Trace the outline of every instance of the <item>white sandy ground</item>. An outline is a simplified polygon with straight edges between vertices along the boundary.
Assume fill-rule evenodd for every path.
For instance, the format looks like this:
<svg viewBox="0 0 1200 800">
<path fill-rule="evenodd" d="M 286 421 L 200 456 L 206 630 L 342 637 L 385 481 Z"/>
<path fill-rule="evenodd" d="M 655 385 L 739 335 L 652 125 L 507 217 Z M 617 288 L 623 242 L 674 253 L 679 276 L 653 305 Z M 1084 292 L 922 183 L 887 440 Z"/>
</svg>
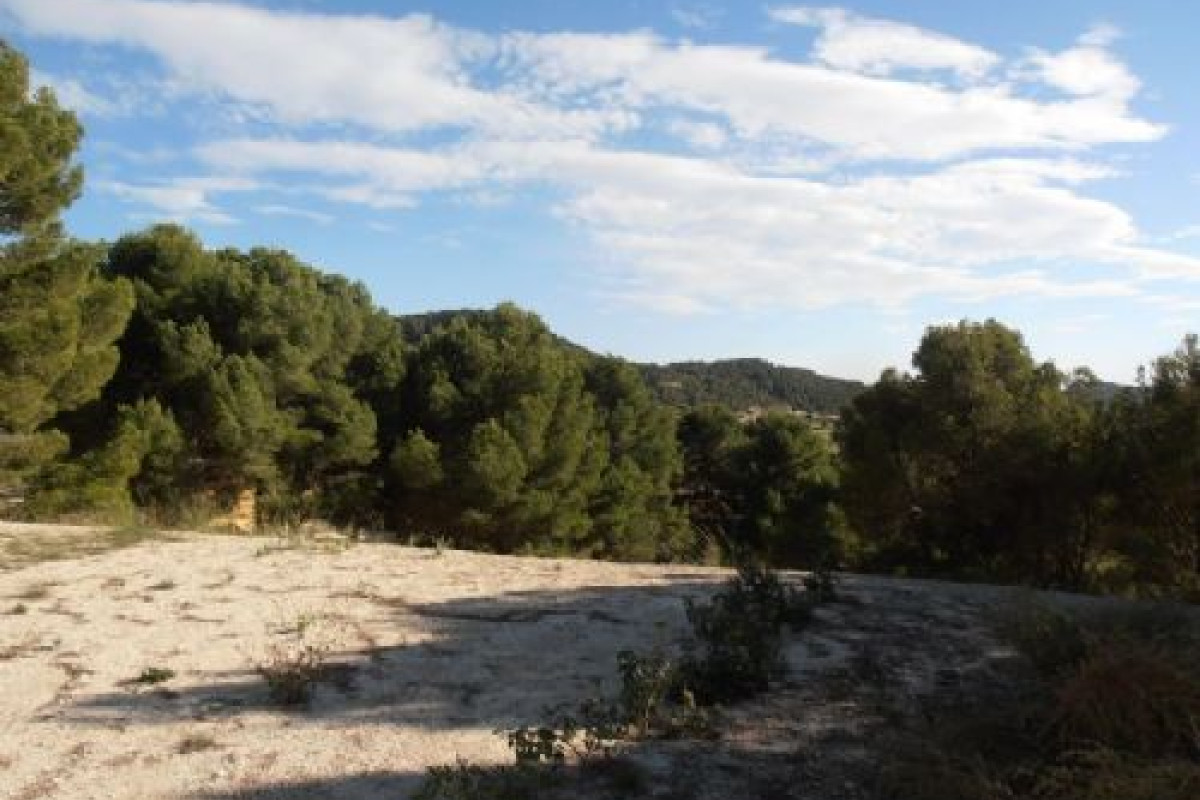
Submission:
<svg viewBox="0 0 1200 800">
<path fill-rule="evenodd" d="M 704 597 L 729 573 L 711 568 L 505 557 L 374 543 L 281 548 L 275 539 L 188 534 L 98 554 L 33 564 L 9 562 L 0 575 L 0 797 L 21 800 L 40 798 L 173 798 L 201 800 L 291 798 L 403 799 L 417 785 L 427 766 L 464 758 L 483 763 L 511 762 L 511 753 L 495 730 L 544 720 L 612 687 L 618 650 L 677 646 L 686 628 L 682 599 Z M 867 741 L 878 719 L 869 702 L 870 683 L 886 673 L 889 691 L 919 695 L 1008 656 L 990 637 L 981 612 L 1010 593 L 992 588 L 849 577 L 843 582 L 849 601 L 822 609 L 813 628 L 789 641 L 790 678 L 765 699 L 721 712 L 721 741 L 702 745 L 709 763 L 787 755 L 790 773 L 812 784 L 816 798 L 858 797 L 857 771 L 870 757 Z M 256 667 L 272 643 L 293 640 L 299 624 L 310 639 L 332 643 L 343 680 L 319 686 L 310 707 L 290 710 L 272 704 Z M 57 536 L 88 537 L 90 531 L 0 523 L 0 542 Z M 673 769 L 687 744 L 665 744 L 642 755 L 650 769 Z M 174 670 L 174 678 L 152 687 L 129 682 L 150 667 Z"/>
</svg>

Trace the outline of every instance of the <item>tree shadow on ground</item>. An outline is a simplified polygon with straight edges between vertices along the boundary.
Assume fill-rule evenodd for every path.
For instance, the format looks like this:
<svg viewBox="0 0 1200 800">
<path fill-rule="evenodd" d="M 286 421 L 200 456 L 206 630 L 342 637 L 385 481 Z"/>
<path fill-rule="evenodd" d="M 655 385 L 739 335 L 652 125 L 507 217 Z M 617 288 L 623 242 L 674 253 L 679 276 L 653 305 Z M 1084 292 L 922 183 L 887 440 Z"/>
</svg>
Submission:
<svg viewBox="0 0 1200 800">
<path fill-rule="evenodd" d="M 715 579 L 680 575 L 674 584 L 650 586 L 591 586 L 562 590 L 517 591 L 494 596 L 425 604 L 384 597 L 362 597 L 363 613 L 344 620 L 350 633 L 362 639 L 390 625 L 413 631 L 414 642 L 398 646 L 352 647 L 329 654 L 328 666 L 308 703 L 289 708 L 278 703 L 251 662 L 237 672 L 209 673 L 205 682 L 185 687 L 128 685 L 124 690 L 86 696 L 51 712 L 55 721 L 110 727 L 228 718 L 253 711 L 275 711 L 292 715 L 292 724 L 339 722 L 412 726 L 426 731 L 468 728 L 509 728 L 541 721 L 549 714 L 574 707 L 581 699 L 603 693 L 616 676 L 615 655 L 623 649 L 675 649 L 686 634 L 684 599 L 700 599 L 716 589 Z"/>
<path fill-rule="evenodd" d="M 338 654 L 339 680 L 320 685 L 311 705 L 288 712 L 273 705 L 264 682 L 250 670 L 176 692 L 117 692 L 81 699 L 63 713 L 79 724 L 125 725 L 242 715 L 252 711 L 290 713 L 289 725 L 394 725 L 446 737 L 445 762 L 454 761 L 455 731 L 485 731 L 551 723 L 589 697 L 612 695 L 617 675 L 615 654 L 626 648 L 641 652 L 677 646 L 687 630 L 684 600 L 710 596 L 725 576 L 680 573 L 670 584 L 646 586 L 592 586 L 519 592 L 425 604 L 378 596 L 360 598 L 370 608 L 358 620 L 367 626 L 400 626 L 423 633 L 421 638 L 403 646 L 354 648 Z M 568 769 L 563 787 L 522 799 L 667 797 L 696 800 L 731 797 L 765 800 L 806 797 L 875 800 L 870 780 L 876 757 L 869 742 L 888 726 L 890 695 L 909 698 L 923 687 L 962 682 L 956 665 L 975 662 L 987 643 L 976 631 L 981 606 L 994 598 L 963 595 L 946 586 L 848 577 L 844 601 L 819 611 L 811 627 L 790 643 L 796 657 L 792 677 L 767 696 L 721 711 L 721 741 L 651 741 L 632 745 L 628 755 L 641 775 L 617 790 Z M 346 798 L 356 800 L 408 797 L 425 778 L 412 763 L 398 763 L 395 771 L 354 772 L 287 781 L 265 777 L 257 787 L 211 790 L 192 795 L 195 800 L 275 800 L 279 798 Z"/>
</svg>

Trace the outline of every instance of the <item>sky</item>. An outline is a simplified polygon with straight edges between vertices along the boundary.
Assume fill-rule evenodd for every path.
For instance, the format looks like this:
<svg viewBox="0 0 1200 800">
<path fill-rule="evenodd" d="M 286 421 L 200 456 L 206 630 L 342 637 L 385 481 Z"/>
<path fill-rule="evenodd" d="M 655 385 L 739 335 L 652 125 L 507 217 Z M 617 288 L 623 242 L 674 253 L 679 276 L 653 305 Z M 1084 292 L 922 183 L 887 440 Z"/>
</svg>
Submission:
<svg viewBox="0 0 1200 800">
<path fill-rule="evenodd" d="M 65 218 L 74 236 L 110 240 L 168 219 L 189 226 L 211 247 L 284 247 L 309 264 L 365 282 L 378 303 L 397 313 L 515 303 L 539 313 L 556 332 L 598 351 L 647 362 L 753 356 L 870 381 L 886 366 L 906 367 L 926 325 L 995 318 L 1022 331 L 1036 358 L 1092 368 L 1103 378 L 1130 383 L 1138 365 L 1171 351 L 1188 331 L 1200 331 L 1200 56 L 1194 45 L 1200 5 L 1169 0 L 866 2 L 826 6 L 702 0 L 529 0 L 437 2 L 297 0 L 0 0 L 0 36 L 30 57 L 35 84 L 48 86 L 84 121 L 86 190 Z"/>
</svg>

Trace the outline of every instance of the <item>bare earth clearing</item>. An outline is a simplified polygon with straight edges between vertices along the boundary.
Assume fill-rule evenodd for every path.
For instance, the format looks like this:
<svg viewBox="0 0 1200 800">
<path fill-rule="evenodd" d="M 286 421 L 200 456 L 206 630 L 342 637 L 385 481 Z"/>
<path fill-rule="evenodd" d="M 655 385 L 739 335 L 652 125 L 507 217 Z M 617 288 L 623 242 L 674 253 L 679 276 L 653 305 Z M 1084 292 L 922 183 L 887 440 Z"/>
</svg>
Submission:
<svg viewBox="0 0 1200 800">
<path fill-rule="evenodd" d="M 687 630 L 682 598 L 705 596 L 730 574 L 720 569 L 505 557 L 364 543 L 288 545 L 266 538 L 184 534 L 90 555 L 80 543 L 114 535 L 80 529 L 0 524 L 0 796 L 8 798 L 250 798 L 404 798 L 419 783 L 426 767 L 464 757 L 478 763 L 509 763 L 512 755 L 495 730 L 548 720 L 548 710 L 573 710 L 580 700 L 611 689 L 619 649 L 673 648 Z M 775 797 L 779 786 L 805 787 L 804 796 L 824 800 L 867 797 L 876 760 L 870 748 L 891 714 L 926 695 L 969 690 L 975 675 L 1012 666 L 1009 652 L 991 639 L 984 611 L 1011 596 L 1008 590 L 847 576 L 843 581 L 843 601 L 821 608 L 811 628 L 788 639 L 789 678 L 764 699 L 718 711 L 718 741 L 638 744 L 634 755 L 666 797 Z M 291 710 L 273 704 L 256 668 L 270 646 L 303 631 L 331 646 L 339 680 L 320 685 L 310 706 Z M 152 685 L 133 681 L 151 667 L 173 671 L 173 677 Z"/>
</svg>

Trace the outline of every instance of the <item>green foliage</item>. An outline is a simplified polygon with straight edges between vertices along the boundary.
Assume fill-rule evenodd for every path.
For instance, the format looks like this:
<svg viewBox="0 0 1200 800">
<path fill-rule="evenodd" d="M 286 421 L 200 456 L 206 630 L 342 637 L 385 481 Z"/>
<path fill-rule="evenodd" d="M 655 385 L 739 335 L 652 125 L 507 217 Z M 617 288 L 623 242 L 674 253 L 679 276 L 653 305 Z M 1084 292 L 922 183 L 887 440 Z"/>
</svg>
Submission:
<svg viewBox="0 0 1200 800">
<path fill-rule="evenodd" d="M 378 452 L 374 409 L 357 392 L 377 398 L 395 392 L 402 366 L 387 333 L 393 330 L 360 286 L 317 272 L 278 250 L 205 251 L 194 237 L 175 226 L 158 226 L 144 233 L 125 237 L 111 247 L 105 272 L 133 283 L 137 301 L 133 319 L 120 342 L 121 365 L 101 400 L 67 420 L 82 441 L 92 446 L 116 407 L 154 398 L 170 421 L 160 424 L 156 455 L 132 481 L 140 502 L 179 503 L 182 496 L 255 487 L 265 494 L 268 510 L 287 516 L 352 513 L 353 502 L 342 502 L 341 494 L 373 504 L 368 475 Z"/>
<path fill-rule="evenodd" d="M 155 476 L 154 469 L 165 467 L 165 461 L 182 456 L 176 430 L 154 401 L 146 401 L 132 408 L 123 406 L 117 410 L 116 430 L 108 441 L 72 460 L 56 464 L 42 471 L 31 484 L 25 510 L 34 518 L 75 519 L 123 524 L 130 524 L 134 518 L 134 504 L 129 487 L 148 460 L 152 460 L 148 475 Z"/>
<path fill-rule="evenodd" d="M 131 681 L 136 684 L 153 685 L 168 681 L 175 677 L 175 672 L 169 668 L 157 667 L 147 667 L 136 677 Z"/>
<path fill-rule="evenodd" d="M 684 489 L 693 524 L 717 539 L 735 563 L 750 556 L 780 566 L 828 568 L 845 557 L 834 502 L 838 479 L 836 460 L 827 440 L 801 418 L 783 413 L 768 414 L 741 426 L 729 412 L 716 406 L 690 411 L 679 424 L 679 437 L 685 457 Z"/>
<path fill-rule="evenodd" d="M 783 408 L 823 414 L 836 414 L 865 388 L 860 382 L 823 376 L 807 369 L 780 366 L 758 359 L 732 359 L 710 362 L 684 362 L 661 365 L 646 364 L 638 366 L 646 382 L 661 402 L 691 408 L 716 404 L 735 411 L 745 411 L 751 408 Z"/>
<path fill-rule="evenodd" d="M 843 414 L 838 436 L 843 464 L 842 504 L 852 525 L 868 544 L 870 565 L 887 569 L 1077 587 L 1085 585 L 1102 536 L 1105 493 L 1095 456 L 1106 449 L 1098 407 L 1069 386 L 1066 377 L 1049 364 L 1035 364 L 1019 334 L 993 321 L 929 329 L 914 356 L 915 376 L 887 372 Z"/>
<path fill-rule="evenodd" d="M 315 615 L 301 612 L 287 629 L 280 632 L 283 636 L 272 641 L 254 667 L 266 683 L 270 698 L 281 706 L 297 706 L 307 704 L 318 684 L 329 677 L 329 657 L 335 645 L 328 630 L 314 630 L 314 625 L 321 620 Z"/>
<path fill-rule="evenodd" d="M 837 484 L 836 466 L 827 441 L 804 421 L 792 415 L 770 414 L 747 425 L 747 443 L 733 455 L 734 488 L 742 521 L 737 543 L 772 565 L 783 566 L 827 567 L 840 559 L 841 549 L 834 529 L 833 502 Z"/>
<path fill-rule="evenodd" d="M 633 730 L 633 735 L 639 738 L 644 737 L 659 717 L 661 707 L 668 696 L 678 688 L 679 677 L 676 666 L 664 654 L 656 653 L 646 656 L 639 655 L 632 651 L 626 650 L 618 654 L 618 667 L 621 683 L 619 699 L 623 717 Z"/>
<path fill-rule="evenodd" d="M 883 797 L 936 800 L 1007 800 L 1018 797 L 1041 800 L 1177 800 L 1193 797 L 1200 786 L 1200 678 L 1194 668 L 1200 649 L 1200 632 L 1192 609 L 1161 606 L 1092 610 L 1070 614 L 1036 605 L 1009 610 L 1000 629 L 1036 667 L 1042 683 L 1015 694 L 1006 686 L 1005 703 L 954 704 L 953 709 L 933 716 L 928 730 L 903 731 L 880 774 Z"/>
<path fill-rule="evenodd" d="M 785 669 L 782 637 L 785 626 L 803 626 L 811 616 L 811 600 L 783 585 L 776 573 L 747 563 L 739 568 L 738 575 L 706 603 L 687 602 L 687 615 L 699 647 L 681 664 L 682 684 L 692 691 L 700 705 L 740 700 L 767 691 L 772 680 L 782 675 Z"/>
<path fill-rule="evenodd" d="M 591 526 L 587 548 L 596 556 L 639 561 L 670 561 L 689 556 L 695 545 L 682 510 L 674 504 L 675 487 L 682 473 L 682 458 L 674 435 L 676 420 L 671 412 L 656 402 L 633 365 L 615 358 L 594 358 L 585 367 L 585 389 L 594 400 L 599 431 L 597 445 L 605 454 L 603 470 L 588 507 Z"/>
<path fill-rule="evenodd" d="M 1065 750 L 1096 747 L 1142 758 L 1183 757 L 1200 758 L 1200 677 L 1194 668 L 1200 655 L 1200 628 L 1190 608 L 1158 605 L 1139 608 L 1071 614 L 1035 606 L 1012 613 L 1000 630 L 1029 659 L 1052 688 L 1054 703 L 1045 727 Z"/>
<path fill-rule="evenodd" d="M 82 136 L 82 128 L 73 113 L 60 107 L 52 91 L 43 87 L 30 97 L 29 70 L 27 59 L 0 40 L 0 116 L 5 122 L 0 128 L 0 222 L 0 234 L 22 234 L 55 218 L 60 210 L 77 198 L 82 186 L 82 169 L 71 162 Z"/>
<path fill-rule="evenodd" d="M 6 239 L 0 246 L 0 425 L 0 488 L 18 484 L 65 451 L 68 443 L 60 432 L 41 427 L 53 418 L 94 398 L 117 366 L 117 352 L 112 345 L 128 320 L 132 299 L 127 284 L 104 280 L 98 275 L 99 248 L 62 240 L 57 214 L 77 196 L 82 182 L 82 170 L 71 161 L 83 131 L 72 113 L 59 107 L 52 92 L 43 88 L 30 97 L 28 65 L 22 56 L 0 41 L 0 232 Z"/>
<path fill-rule="evenodd" d="M 582 390 L 582 370 L 572 355 L 561 349 L 537 317 L 503 305 L 492 315 L 473 321 L 461 317 L 426 337 L 412 355 L 404 392 L 408 425 L 391 454 L 395 522 L 405 528 L 441 532 L 463 542 L 503 551 L 527 548 L 564 548 L 587 532 L 587 498 L 599 478 L 600 464 L 592 447 L 594 408 Z"/>
<path fill-rule="evenodd" d="M 536 800 L 557 782 L 558 774 L 541 768 L 524 766 L 483 766 L 470 764 L 462 759 L 454 765 L 429 767 L 425 780 L 413 796 L 413 800 Z"/>
<path fill-rule="evenodd" d="M 1172 354 L 1155 361 L 1149 381 L 1137 394 L 1114 407 L 1116 445 L 1106 454 L 1122 477 L 1116 488 L 1121 533 L 1114 548 L 1121 559 L 1107 577 L 1111 588 L 1122 589 L 1131 586 L 1143 594 L 1200 598 L 1200 344 L 1193 334 Z"/>
<path fill-rule="evenodd" d="M 505 304 L 492 312 L 449 317 L 423 337 L 413 352 L 403 390 L 405 430 L 397 432 L 389 453 L 393 525 L 405 529 L 437 532 L 464 544 L 500 551 L 566 552 L 644 560 L 677 558 L 689 548 L 690 537 L 672 497 L 679 466 L 670 413 L 655 405 L 632 367 L 612 359 L 590 360 L 563 345 L 536 316 Z"/>
</svg>

